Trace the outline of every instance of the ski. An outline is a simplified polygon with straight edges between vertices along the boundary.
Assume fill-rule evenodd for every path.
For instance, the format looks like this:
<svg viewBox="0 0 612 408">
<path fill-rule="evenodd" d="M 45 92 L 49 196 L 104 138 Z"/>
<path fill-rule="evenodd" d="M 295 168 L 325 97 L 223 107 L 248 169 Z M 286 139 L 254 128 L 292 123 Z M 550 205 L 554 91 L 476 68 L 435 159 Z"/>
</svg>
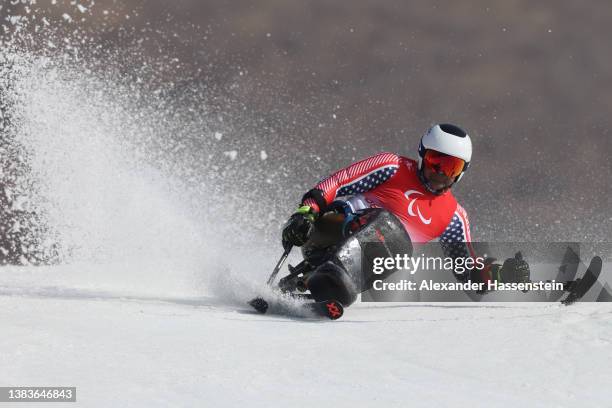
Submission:
<svg viewBox="0 0 612 408">
<path fill-rule="evenodd" d="M 582 278 L 568 283 L 568 287 L 565 289 L 569 291 L 568 295 L 561 303 L 567 306 L 572 304 L 581 299 L 593 286 L 596 283 L 602 268 L 602 259 L 596 255 L 591 261 L 587 270 Z"/>
<path fill-rule="evenodd" d="M 335 300 L 329 300 L 327 301 L 311 302 L 299 304 L 297 307 L 303 311 L 310 312 L 318 316 L 328 318 L 332 320 L 336 320 L 343 316 L 344 310 L 343 305 L 339 302 Z M 248 302 L 248 304 L 261 314 L 267 313 L 270 308 L 270 303 L 261 297 L 257 297 Z M 292 313 L 293 307 L 288 306 L 276 311 L 281 314 L 292 315 L 296 314 L 301 315 L 300 313 Z"/>
</svg>

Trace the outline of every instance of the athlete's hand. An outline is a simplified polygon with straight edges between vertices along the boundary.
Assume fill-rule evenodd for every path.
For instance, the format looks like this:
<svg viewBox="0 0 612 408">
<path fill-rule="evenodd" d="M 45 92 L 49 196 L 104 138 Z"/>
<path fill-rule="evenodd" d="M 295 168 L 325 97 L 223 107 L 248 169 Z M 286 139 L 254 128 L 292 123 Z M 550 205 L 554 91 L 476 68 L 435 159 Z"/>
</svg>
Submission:
<svg viewBox="0 0 612 408">
<path fill-rule="evenodd" d="M 530 282 L 530 269 L 528 264 L 523 258 L 521 252 L 517 252 L 513 258 L 506 259 L 499 272 L 502 282 L 519 283 L 523 283 Z"/>
<path fill-rule="evenodd" d="M 282 242 L 283 248 L 287 249 L 290 246 L 302 246 L 307 241 L 312 229 L 312 226 L 318 215 L 311 206 L 301 206 L 296 213 L 292 214 L 283 227 L 282 234 Z"/>
</svg>

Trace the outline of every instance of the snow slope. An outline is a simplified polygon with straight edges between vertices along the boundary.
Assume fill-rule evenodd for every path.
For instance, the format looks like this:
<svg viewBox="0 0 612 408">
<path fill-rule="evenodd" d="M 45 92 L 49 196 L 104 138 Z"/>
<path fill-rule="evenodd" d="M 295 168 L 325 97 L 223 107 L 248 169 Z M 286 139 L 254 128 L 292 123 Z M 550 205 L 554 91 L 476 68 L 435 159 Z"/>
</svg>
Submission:
<svg viewBox="0 0 612 408">
<path fill-rule="evenodd" d="M 492 407 L 541 406 L 611 406 L 612 358 L 612 303 L 584 303 L 569 307 L 546 303 L 368 304 L 354 305 L 339 322 L 255 314 L 239 302 L 223 303 L 216 297 L 164 295 L 161 291 L 102 285 L 94 273 L 79 283 L 67 268 L 0 268 L 0 350 L 0 385 L 61 385 L 78 387 L 76 406 L 212 406 L 216 407 L 325 406 L 345 407 L 366 406 L 484 406 Z"/>
<path fill-rule="evenodd" d="M 158 88 L 155 75 L 136 93 L 133 82 L 116 81 L 112 71 L 92 74 L 79 58 L 65 60 L 4 53 L 10 64 L 0 64 L 0 78 L 14 78 L 8 85 L 12 118 L 10 131 L 16 152 L 24 152 L 24 176 L 16 177 L 15 201 L 42 215 L 48 236 L 42 249 L 57 250 L 64 267 L 0 267 L 0 386 L 77 386 L 77 403 L 66 406 L 104 407 L 235 406 L 261 407 L 480 406 L 494 407 L 539 406 L 612 406 L 611 303 L 579 304 L 568 308 L 555 304 L 359 304 L 349 308 L 339 322 L 253 314 L 245 302 L 256 293 L 253 282 L 263 282 L 278 254 L 278 226 L 298 199 L 297 190 L 262 193 L 263 180 L 280 186 L 297 158 L 280 150 L 264 153 L 240 126 L 233 127 L 217 115 L 207 115 L 204 95 L 191 102 L 171 99 L 175 89 Z M 265 216 L 253 210 L 252 202 L 270 212 Z M 196 112 L 189 122 L 175 112 Z M 274 214 L 274 204 L 283 208 L 282 214 Z M 134 66 L 159 66 L 132 61 Z M 267 227 L 276 234 L 261 234 Z"/>
</svg>

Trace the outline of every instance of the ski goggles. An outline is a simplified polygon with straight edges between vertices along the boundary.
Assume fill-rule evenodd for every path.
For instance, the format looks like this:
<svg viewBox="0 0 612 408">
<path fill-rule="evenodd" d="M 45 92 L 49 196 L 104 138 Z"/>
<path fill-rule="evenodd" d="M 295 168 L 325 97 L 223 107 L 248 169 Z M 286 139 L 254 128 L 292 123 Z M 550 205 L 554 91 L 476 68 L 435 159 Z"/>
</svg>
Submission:
<svg viewBox="0 0 612 408">
<path fill-rule="evenodd" d="M 465 165 L 465 161 L 459 158 L 435 151 L 436 150 L 426 150 L 423 160 L 425 166 L 429 167 L 431 169 L 436 173 L 443 173 L 450 178 L 455 178 L 459 176 L 464 169 Z"/>
</svg>

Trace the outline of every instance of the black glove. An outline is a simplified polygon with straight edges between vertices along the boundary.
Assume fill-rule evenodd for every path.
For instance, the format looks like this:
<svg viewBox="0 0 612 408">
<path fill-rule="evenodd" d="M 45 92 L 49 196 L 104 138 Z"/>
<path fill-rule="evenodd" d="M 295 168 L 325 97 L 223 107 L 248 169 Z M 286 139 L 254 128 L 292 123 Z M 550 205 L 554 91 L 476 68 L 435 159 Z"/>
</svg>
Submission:
<svg viewBox="0 0 612 408">
<path fill-rule="evenodd" d="M 282 244 L 285 249 L 292 245 L 297 246 L 302 246 L 307 241 L 312 229 L 313 224 L 316 218 L 317 214 L 310 206 L 301 206 L 296 213 L 293 214 L 284 225 L 282 231 Z"/>
<path fill-rule="evenodd" d="M 498 272 L 501 281 L 505 283 L 525 283 L 530 282 L 530 269 L 528 263 L 523 258 L 521 252 L 517 252 L 514 258 L 507 258 Z"/>
</svg>

